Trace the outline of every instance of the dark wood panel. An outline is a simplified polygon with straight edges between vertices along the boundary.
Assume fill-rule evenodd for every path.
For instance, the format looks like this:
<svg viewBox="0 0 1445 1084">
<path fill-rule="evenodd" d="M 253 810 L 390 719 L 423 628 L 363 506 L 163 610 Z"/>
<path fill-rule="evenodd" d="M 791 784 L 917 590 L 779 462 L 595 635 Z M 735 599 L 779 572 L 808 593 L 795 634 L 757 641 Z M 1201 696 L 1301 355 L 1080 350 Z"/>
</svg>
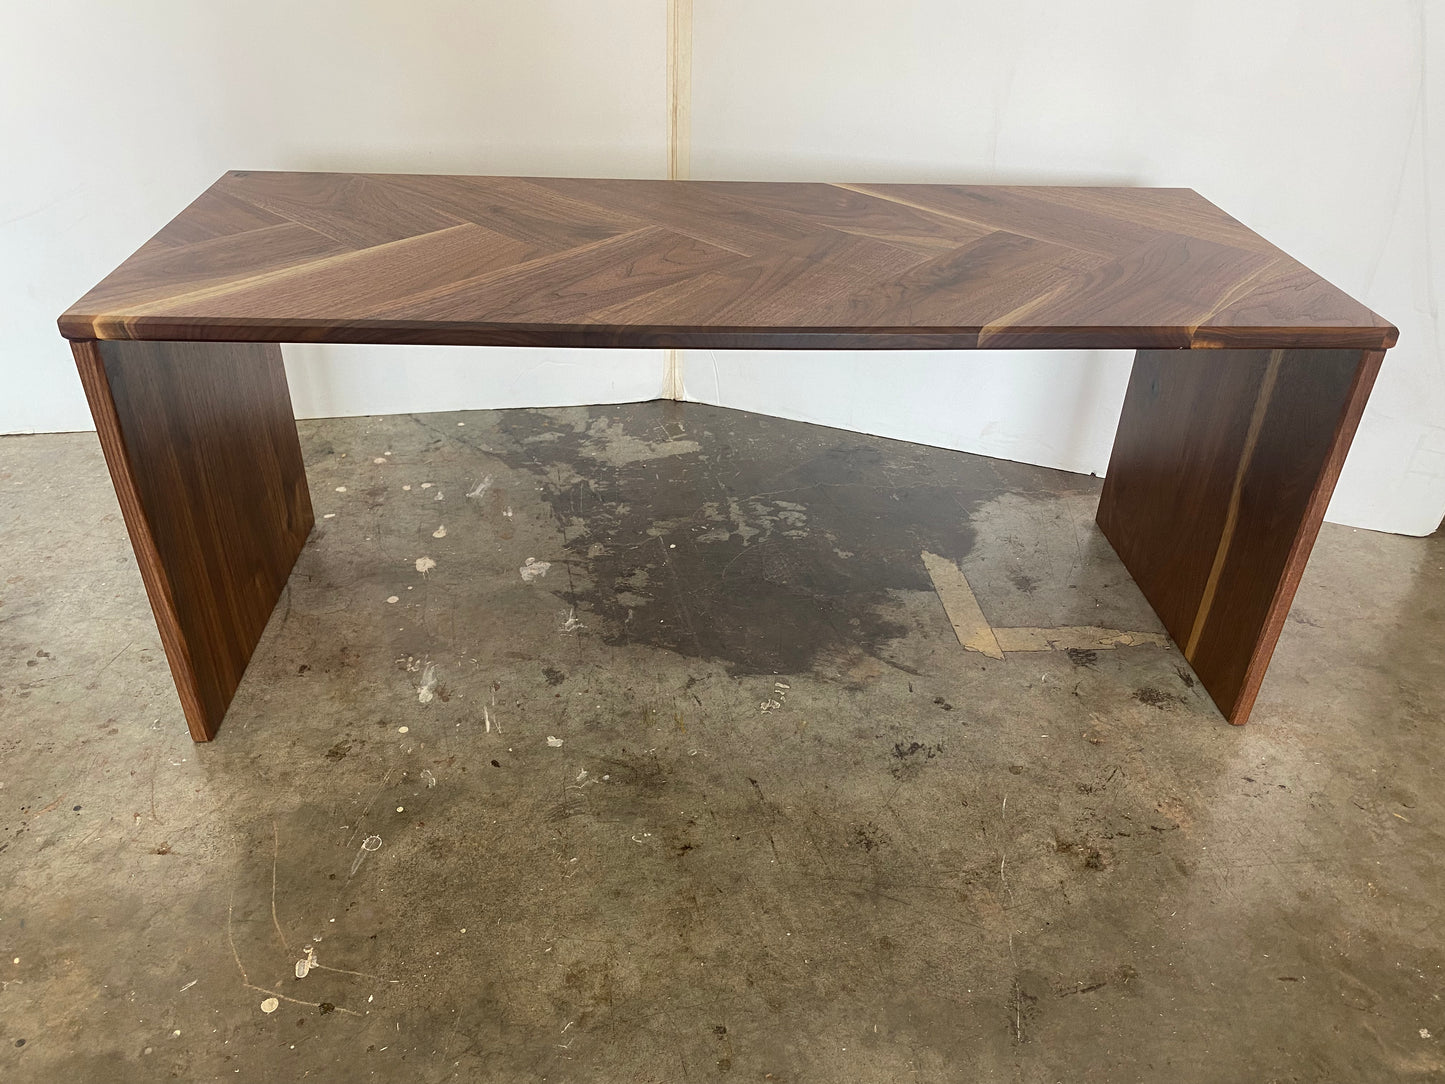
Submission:
<svg viewBox="0 0 1445 1084">
<path fill-rule="evenodd" d="M 625 180 L 566 178 L 533 179 L 534 187 L 603 209 L 620 210 L 634 218 L 746 256 L 765 257 L 780 247 L 801 241 L 831 227 L 796 214 L 730 199 L 731 185 L 714 183 L 649 180 Z"/>
<path fill-rule="evenodd" d="M 544 252 L 560 252 L 661 223 L 655 219 L 639 218 L 616 206 L 604 207 L 595 203 L 575 200 L 522 178 L 492 177 L 483 186 L 470 177 L 442 176 L 405 176 L 369 175 L 372 179 L 396 190 L 402 196 L 466 221 L 482 224 L 499 234 Z"/>
<path fill-rule="evenodd" d="M 304 260 L 309 270 L 307 290 L 315 290 L 315 277 L 325 269 L 329 257 L 353 252 L 350 248 L 291 221 L 257 228 L 235 236 L 211 238 L 184 245 L 160 245 L 154 240 L 127 262 L 128 276 L 114 295 L 101 286 L 90 295 L 101 307 L 119 302 L 135 313 L 144 312 L 147 305 L 157 305 L 164 311 L 182 312 L 187 296 L 202 295 L 210 288 L 226 298 L 247 297 L 250 284 L 267 281 Z M 189 294 L 176 294 L 176 281 L 184 276 Z"/>
<path fill-rule="evenodd" d="M 511 272 L 543 252 L 470 223 L 358 251 L 345 251 L 301 268 L 260 266 L 253 275 L 217 291 L 204 283 L 192 293 L 171 297 L 152 306 L 143 302 L 133 305 L 131 311 L 142 315 L 155 306 L 173 317 L 192 318 L 201 313 L 210 321 L 228 317 L 246 318 L 248 313 L 267 312 L 269 321 L 307 320 L 307 314 L 317 304 L 337 296 L 379 311 L 395 304 L 399 298 L 453 287 L 460 282 L 472 281 L 491 272 Z M 385 267 L 385 275 L 373 274 L 380 264 Z"/>
<path fill-rule="evenodd" d="M 1235 724 L 1247 719 L 1382 356 L 1378 351 L 1281 349 L 1272 351 L 1140 351 L 1135 360 L 1098 513 L 1100 527 L 1224 714 Z"/>
<path fill-rule="evenodd" d="M 1062 246 L 998 230 L 974 242 L 949 251 L 900 274 L 894 280 L 841 298 L 825 314 L 825 319 L 840 323 L 876 324 L 889 317 L 922 326 L 944 326 L 952 320 L 978 326 L 1018 298 L 1020 292 L 1044 297 L 1105 263 L 1104 258 Z"/>
<path fill-rule="evenodd" d="M 1053 187 L 914 184 L 849 184 L 850 189 L 890 202 L 991 229 L 999 229 L 1102 256 L 1116 257 L 1157 239 L 1162 234 L 1180 233 L 1175 216 L 1167 216 L 1161 224 L 1156 207 L 1151 210 L 1152 223 L 1137 221 L 1135 215 L 1116 205 L 1106 212 L 1095 204 L 1088 189 L 1073 189 L 1075 197 L 1064 202 L 1054 198 L 1055 191 L 1070 192 Z"/>
<path fill-rule="evenodd" d="M 1376 329 L 1358 326 L 1351 310 L 1354 304 L 1347 295 L 1291 257 L 1281 254 L 1266 274 L 1248 288 L 1233 291 L 1194 332 L 1192 339 L 1194 346 L 1215 347 L 1246 346 L 1257 340 L 1261 326 L 1270 326 L 1271 347 L 1298 345 L 1323 332 L 1332 333 L 1339 346 L 1378 347 Z M 1385 322 L 1376 318 L 1377 325 Z"/>
<path fill-rule="evenodd" d="M 59 320 L 70 338 L 769 348 L 1182 347 L 1387 347 L 1396 329 L 1190 190 L 899 184 L 858 185 L 242 172 L 228 174 Z"/>
<path fill-rule="evenodd" d="M 740 258 L 736 253 L 666 229 L 649 227 L 570 250 L 565 262 L 543 257 L 414 296 L 400 298 L 377 313 L 380 318 L 452 321 L 458 312 L 485 311 L 496 321 L 507 324 L 577 323 L 595 309 L 605 308 L 718 267 L 735 264 Z"/>
<path fill-rule="evenodd" d="M 156 244 L 179 247 L 217 238 L 240 235 L 248 232 L 286 223 L 286 219 L 222 192 L 218 183 L 205 191 L 174 219 L 159 231 L 151 241 Z"/>
<path fill-rule="evenodd" d="M 844 186 L 818 183 L 739 182 L 729 182 L 721 189 L 730 203 L 771 213 L 779 221 L 793 224 L 803 232 L 814 233 L 820 225 L 839 232 L 870 238 L 930 255 L 948 253 L 997 231 L 996 227 L 978 225 L 884 200 Z"/>
<path fill-rule="evenodd" d="M 465 220 L 445 212 L 392 187 L 360 174 L 290 173 L 238 171 L 226 175 L 215 186 L 219 193 L 303 226 L 356 250 L 462 225 Z"/>
<path fill-rule="evenodd" d="M 735 258 L 699 275 L 690 275 L 658 289 L 639 294 L 596 312 L 597 319 L 607 324 L 626 325 L 639 313 L 666 311 L 674 324 L 722 328 L 745 325 L 752 321 L 806 310 L 821 320 L 841 302 L 857 297 L 879 279 L 892 279 L 928 261 L 925 255 L 868 238 L 830 230 L 827 234 L 805 238 L 764 259 Z"/>
<path fill-rule="evenodd" d="M 980 336 L 980 346 L 999 348 L 1028 344 L 1031 334 L 1063 325 L 1129 331 L 1141 322 L 1155 330 L 1155 344 L 1189 348 L 1199 316 L 1186 323 L 1171 322 L 1183 311 L 1179 300 L 1188 297 L 1200 313 L 1212 311 L 1238 290 L 1238 279 L 1257 275 L 1271 264 L 1274 257 L 1175 234 L 1153 239 L 1127 254 L 1065 280 L 1061 285 L 994 319 Z"/>
<path fill-rule="evenodd" d="M 192 736 L 199 741 L 213 737 L 312 525 L 313 516 L 279 347 L 263 344 L 78 342 L 72 347 Z"/>
</svg>

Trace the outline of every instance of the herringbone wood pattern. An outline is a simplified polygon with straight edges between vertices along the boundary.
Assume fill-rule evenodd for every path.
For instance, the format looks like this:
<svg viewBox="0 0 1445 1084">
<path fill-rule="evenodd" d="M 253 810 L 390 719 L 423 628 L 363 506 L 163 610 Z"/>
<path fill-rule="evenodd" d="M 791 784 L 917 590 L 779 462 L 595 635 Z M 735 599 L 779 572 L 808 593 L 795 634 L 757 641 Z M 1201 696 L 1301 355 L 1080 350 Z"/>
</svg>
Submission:
<svg viewBox="0 0 1445 1084">
<path fill-rule="evenodd" d="M 227 174 L 60 319 L 69 338 L 624 346 L 869 348 L 1299 346 L 1380 348 L 1394 344 L 1396 329 L 1189 189 L 1162 189 L 661 181 L 235 172 Z"/>
</svg>

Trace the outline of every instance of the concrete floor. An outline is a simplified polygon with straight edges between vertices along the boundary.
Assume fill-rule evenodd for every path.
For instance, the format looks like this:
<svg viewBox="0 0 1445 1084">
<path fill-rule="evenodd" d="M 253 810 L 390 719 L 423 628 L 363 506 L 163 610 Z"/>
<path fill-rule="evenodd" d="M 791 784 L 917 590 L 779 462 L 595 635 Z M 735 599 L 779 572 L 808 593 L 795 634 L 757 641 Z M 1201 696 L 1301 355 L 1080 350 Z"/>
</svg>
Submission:
<svg viewBox="0 0 1445 1084">
<path fill-rule="evenodd" d="M 1226 726 L 1172 646 L 1030 652 L 995 661 L 961 649 L 919 555 L 926 550 L 959 563 L 993 626 L 1103 625 L 1148 634 L 1159 625 L 1091 522 L 1098 480 L 717 409 L 651 405 L 302 422 L 317 523 L 216 742 L 198 747 L 188 737 L 94 435 L 0 440 L 0 1081 L 685 1081 L 1381 1081 L 1445 1079 L 1445 874 L 1442 870 L 1445 538 L 1411 539 L 1325 527 L 1249 727 Z"/>
</svg>

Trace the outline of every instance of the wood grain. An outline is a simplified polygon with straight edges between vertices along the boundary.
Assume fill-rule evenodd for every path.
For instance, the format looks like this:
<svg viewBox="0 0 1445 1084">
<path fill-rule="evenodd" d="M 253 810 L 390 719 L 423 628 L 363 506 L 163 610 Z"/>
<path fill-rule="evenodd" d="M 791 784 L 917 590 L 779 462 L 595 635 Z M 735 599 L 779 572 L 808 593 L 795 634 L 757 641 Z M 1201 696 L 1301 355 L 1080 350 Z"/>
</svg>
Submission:
<svg viewBox="0 0 1445 1084">
<path fill-rule="evenodd" d="M 77 341 L 73 350 L 191 734 L 197 742 L 212 739 L 314 521 L 279 348 L 268 344 L 210 344 Z"/>
<path fill-rule="evenodd" d="M 688 348 L 1267 347 L 1386 348 L 1397 338 L 1392 326 L 1190 190 L 901 184 L 821 184 L 242 172 L 229 173 L 60 318 L 61 332 L 72 339 L 349 342 Z"/>
<path fill-rule="evenodd" d="M 1217 704 L 1232 723 L 1243 723 L 1249 715 L 1383 354 L 1379 351 L 1282 349 L 1273 351 L 1140 351 L 1136 357 L 1097 516 L 1100 527 Z"/>
</svg>

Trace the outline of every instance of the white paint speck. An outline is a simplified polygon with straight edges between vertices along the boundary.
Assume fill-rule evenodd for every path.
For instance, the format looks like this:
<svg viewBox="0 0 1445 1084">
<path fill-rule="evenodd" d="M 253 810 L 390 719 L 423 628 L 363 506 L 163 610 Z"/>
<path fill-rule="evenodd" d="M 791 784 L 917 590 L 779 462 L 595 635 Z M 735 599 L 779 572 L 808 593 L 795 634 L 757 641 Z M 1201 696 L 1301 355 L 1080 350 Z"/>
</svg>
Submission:
<svg viewBox="0 0 1445 1084">
<path fill-rule="evenodd" d="M 409 492 L 412 488 L 411 484 L 407 484 L 402 486 L 403 491 Z"/>
<path fill-rule="evenodd" d="M 336 513 L 327 513 L 323 515 L 324 520 L 325 519 L 335 518 Z"/>
<path fill-rule="evenodd" d="M 396 809 L 396 813 L 404 813 L 404 807 L 399 805 Z"/>
<path fill-rule="evenodd" d="M 552 736 L 548 736 L 545 741 L 549 747 L 556 748 L 561 747 L 564 743 L 563 739 Z"/>
<path fill-rule="evenodd" d="M 521 577 L 524 582 L 530 583 L 546 575 L 551 566 L 551 562 L 539 561 L 532 557 L 527 557 L 523 565 L 519 570 Z"/>
<path fill-rule="evenodd" d="M 575 614 L 575 608 L 571 608 L 567 613 L 559 630 L 563 632 L 573 632 L 587 627 L 578 620 Z"/>
<path fill-rule="evenodd" d="M 383 457 L 373 457 L 373 464 L 384 464 L 388 461 Z"/>
<path fill-rule="evenodd" d="M 342 493 L 347 493 L 347 487 L 343 485 L 335 487 L 335 492 Z"/>
<path fill-rule="evenodd" d="M 311 945 L 306 945 L 304 951 L 304 956 L 295 963 L 294 972 L 297 979 L 304 979 L 317 962 L 314 949 Z"/>
<path fill-rule="evenodd" d="M 437 563 L 434 559 L 424 556 L 416 559 L 415 564 L 416 571 L 424 575 L 437 567 Z"/>
<path fill-rule="evenodd" d="M 423 670 L 421 683 L 418 689 L 418 701 L 422 704 L 428 704 L 432 702 L 435 696 L 435 690 L 437 683 L 434 663 L 427 663 Z"/>
<path fill-rule="evenodd" d="M 483 477 L 465 496 L 469 499 L 480 499 L 484 497 L 492 484 L 493 480 L 493 476 L 489 474 Z"/>
<path fill-rule="evenodd" d="M 180 1037 L 182 1033 L 180 1029 L 176 1029 L 172 1033 L 173 1037 Z"/>
<path fill-rule="evenodd" d="M 434 788 L 437 784 L 437 780 L 431 771 L 427 769 L 423 769 L 421 773 L 421 777 L 427 788 Z"/>
<path fill-rule="evenodd" d="M 267 1014 L 274 1013 L 279 1007 L 279 1000 L 274 997 L 268 997 L 262 1001 L 260 1007 L 262 1012 Z"/>
<path fill-rule="evenodd" d="M 386 602 L 389 604 L 396 604 L 399 600 L 399 596 L 394 595 L 387 597 Z"/>
<path fill-rule="evenodd" d="M 1431 1033 L 1428 1028 L 1422 1028 L 1418 1030 L 1420 1038 L 1425 1039 L 1431 1039 Z"/>
<path fill-rule="evenodd" d="M 503 515 L 506 518 L 513 518 L 513 509 L 509 506 L 504 510 Z"/>
<path fill-rule="evenodd" d="M 447 533 L 447 529 L 444 525 L 440 525 L 432 534 L 432 537 L 439 539 L 446 537 Z"/>
<path fill-rule="evenodd" d="M 184 992 L 197 985 L 199 979 L 193 979 L 180 988 L 180 992 Z"/>
<path fill-rule="evenodd" d="M 421 484 L 421 487 L 423 490 L 431 488 L 435 485 L 431 482 L 426 482 Z"/>
<path fill-rule="evenodd" d="M 404 734 L 409 732 L 409 727 L 403 725 L 398 727 L 397 730 L 398 733 Z"/>
<path fill-rule="evenodd" d="M 459 427 L 465 427 L 466 423 L 464 422 L 458 422 L 457 425 Z"/>
</svg>

